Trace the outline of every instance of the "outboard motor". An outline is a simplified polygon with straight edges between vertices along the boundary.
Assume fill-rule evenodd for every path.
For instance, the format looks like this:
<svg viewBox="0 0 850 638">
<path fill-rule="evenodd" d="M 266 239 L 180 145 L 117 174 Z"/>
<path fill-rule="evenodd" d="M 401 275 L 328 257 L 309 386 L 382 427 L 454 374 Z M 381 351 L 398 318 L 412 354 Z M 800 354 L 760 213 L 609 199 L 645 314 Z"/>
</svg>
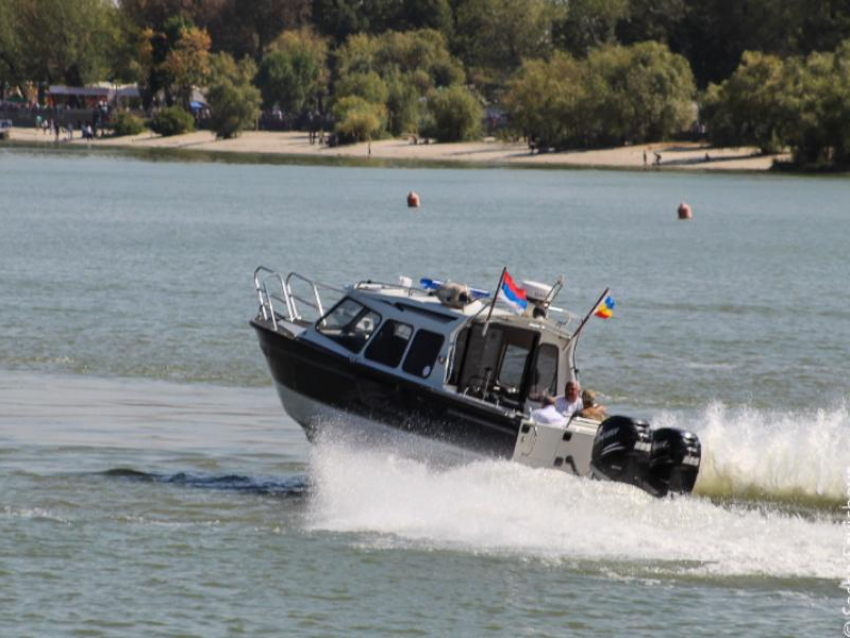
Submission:
<svg viewBox="0 0 850 638">
<path fill-rule="evenodd" d="M 649 471 L 650 456 L 652 445 L 652 434 L 647 422 L 623 416 L 612 416 L 602 422 L 595 436 L 590 464 L 593 477 L 640 486 Z"/>
<path fill-rule="evenodd" d="M 647 422 L 622 416 L 614 416 L 605 420 L 600 426 L 595 437 L 590 465 L 594 477 L 634 485 L 655 496 L 662 497 L 670 493 L 691 493 L 696 482 L 701 456 L 701 446 L 696 436 L 692 433 L 670 428 L 662 428 L 655 431 L 651 430 Z"/>
<path fill-rule="evenodd" d="M 652 432 L 653 438 L 647 483 L 653 493 L 662 496 L 670 492 L 682 494 L 689 493 L 693 490 L 698 474 L 701 458 L 701 445 L 696 435 L 690 432 L 671 428 L 661 428 Z"/>
</svg>

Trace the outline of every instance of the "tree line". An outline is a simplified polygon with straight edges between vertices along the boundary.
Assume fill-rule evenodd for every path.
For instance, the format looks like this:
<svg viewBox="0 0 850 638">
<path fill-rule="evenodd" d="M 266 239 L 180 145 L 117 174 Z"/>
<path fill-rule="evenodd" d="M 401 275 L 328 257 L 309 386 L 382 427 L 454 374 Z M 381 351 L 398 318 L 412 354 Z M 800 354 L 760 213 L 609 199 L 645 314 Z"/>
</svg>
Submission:
<svg viewBox="0 0 850 638">
<path fill-rule="evenodd" d="M 484 104 L 504 107 L 515 132 L 535 139 L 543 147 L 582 147 L 657 140 L 676 133 L 696 118 L 693 103 L 698 103 L 712 140 L 733 144 L 755 144 L 766 151 L 790 145 L 799 163 L 847 163 L 847 145 L 841 123 L 847 100 L 846 40 L 850 37 L 850 5 L 844 0 L 451 0 L 103 0 L 0 0 L 0 92 L 24 83 L 77 85 L 104 80 L 139 83 L 147 106 L 159 95 L 167 105 L 185 108 L 193 86 L 207 86 L 221 110 L 242 110 L 231 117 L 237 130 L 261 107 L 291 113 L 314 113 L 331 116 L 342 139 L 372 139 L 385 135 L 425 135 L 445 140 L 479 136 Z"/>
</svg>

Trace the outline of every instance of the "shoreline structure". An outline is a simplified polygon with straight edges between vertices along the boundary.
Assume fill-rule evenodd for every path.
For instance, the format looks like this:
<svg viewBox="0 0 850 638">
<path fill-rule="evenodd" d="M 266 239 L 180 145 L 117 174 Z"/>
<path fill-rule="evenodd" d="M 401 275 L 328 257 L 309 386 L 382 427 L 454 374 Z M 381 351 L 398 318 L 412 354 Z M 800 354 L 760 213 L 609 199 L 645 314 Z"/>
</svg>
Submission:
<svg viewBox="0 0 850 638">
<path fill-rule="evenodd" d="M 490 138 L 475 142 L 416 144 L 407 139 L 387 139 L 334 147 L 318 144 L 310 144 L 308 132 L 245 132 L 239 137 L 227 140 L 217 140 L 211 131 L 200 131 L 165 138 L 148 132 L 136 136 L 106 137 L 88 141 L 78 138 L 56 142 L 54 135 L 27 128 L 17 128 L 12 130 L 11 141 L 28 145 L 61 148 L 118 149 L 199 152 L 222 154 L 249 154 L 306 160 L 312 162 L 348 160 L 381 163 L 421 163 L 552 168 L 588 168 L 765 171 L 772 167 L 774 160 L 787 161 L 788 155 L 763 155 L 753 147 L 715 148 L 700 143 L 680 142 L 667 142 L 594 150 L 582 150 L 531 154 L 524 142 L 503 142 Z M 656 165 L 656 154 L 660 155 L 660 164 Z"/>
</svg>

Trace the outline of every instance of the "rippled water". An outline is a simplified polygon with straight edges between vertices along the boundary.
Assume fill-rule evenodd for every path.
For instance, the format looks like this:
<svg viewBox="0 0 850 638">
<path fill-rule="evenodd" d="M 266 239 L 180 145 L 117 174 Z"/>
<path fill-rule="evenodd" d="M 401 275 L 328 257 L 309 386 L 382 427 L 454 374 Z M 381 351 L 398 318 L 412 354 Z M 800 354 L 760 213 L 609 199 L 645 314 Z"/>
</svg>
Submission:
<svg viewBox="0 0 850 638">
<path fill-rule="evenodd" d="M 393 169 L 146 162 L 120 155 L 0 152 L 0 635 L 406 635 L 788 635 L 839 635 L 843 619 L 838 581 L 850 574 L 840 520 L 850 458 L 850 390 L 846 376 L 850 323 L 846 297 L 849 182 L 843 179 L 586 171 Z M 630 489 L 495 461 L 445 468 L 387 450 L 354 450 L 339 446 L 311 447 L 279 406 L 247 320 L 257 309 L 250 275 L 258 264 L 311 274 L 330 283 L 429 275 L 492 288 L 503 264 L 519 277 L 547 280 L 566 275 L 561 304 L 581 314 L 607 285 L 618 303 L 613 321 L 591 323 L 577 352 L 584 384 L 600 390 L 609 407 L 698 432 L 705 447 L 697 497 L 657 501 Z M 675 208 L 683 198 L 696 210 L 693 223 L 675 222 Z M 404 208 L 404 195 L 415 187 L 424 200 L 417 213 Z"/>
</svg>

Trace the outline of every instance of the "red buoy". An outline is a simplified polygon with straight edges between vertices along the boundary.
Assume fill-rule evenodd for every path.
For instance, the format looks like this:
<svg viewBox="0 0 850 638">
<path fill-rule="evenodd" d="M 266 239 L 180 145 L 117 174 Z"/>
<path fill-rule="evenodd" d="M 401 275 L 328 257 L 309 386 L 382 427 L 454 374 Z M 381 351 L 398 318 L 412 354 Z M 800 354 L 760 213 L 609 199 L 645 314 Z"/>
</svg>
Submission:
<svg viewBox="0 0 850 638">
<path fill-rule="evenodd" d="M 407 197 L 407 201 L 408 207 L 415 208 L 420 207 L 420 196 L 414 191 L 410 191 Z"/>
<path fill-rule="evenodd" d="M 679 220 L 691 220 L 693 217 L 693 213 L 691 208 L 686 202 L 681 202 L 677 210 Z"/>
</svg>

